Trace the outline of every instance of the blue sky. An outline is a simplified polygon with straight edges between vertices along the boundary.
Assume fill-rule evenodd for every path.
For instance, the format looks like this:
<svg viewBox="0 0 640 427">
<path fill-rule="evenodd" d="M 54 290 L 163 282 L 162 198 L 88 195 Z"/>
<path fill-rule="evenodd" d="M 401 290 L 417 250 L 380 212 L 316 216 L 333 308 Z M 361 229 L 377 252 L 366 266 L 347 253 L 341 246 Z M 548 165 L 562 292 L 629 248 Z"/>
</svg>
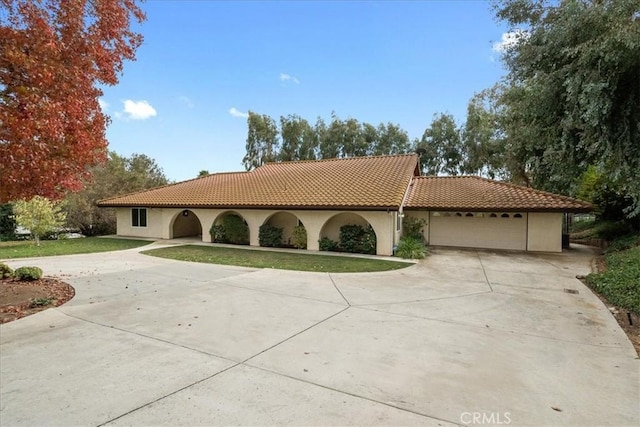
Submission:
<svg viewBox="0 0 640 427">
<path fill-rule="evenodd" d="M 435 113 L 446 112 L 453 114 L 460 123 L 464 120 L 467 103 L 474 93 L 491 86 L 505 74 L 496 48 L 507 28 L 494 20 L 489 2 L 481 1 L 356 1 L 352 2 L 330 1 L 150 1 L 142 4 L 148 19 L 138 28 L 146 39 L 137 52 L 137 61 L 126 63 L 119 85 L 105 88 L 101 103 L 112 119 L 107 135 L 111 150 L 126 156 L 141 152 L 155 159 L 169 179 L 178 181 L 193 178 L 203 169 L 213 172 L 241 170 L 247 132 L 245 113 L 252 111 L 278 119 L 282 115 L 297 114 L 314 124 L 318 116 L 328 121 L 333 110 L 341 119 L 352 118 L 377 125 L 381 122 L 398 123 L 412 138 L 420 138 Z"/>
</svg>

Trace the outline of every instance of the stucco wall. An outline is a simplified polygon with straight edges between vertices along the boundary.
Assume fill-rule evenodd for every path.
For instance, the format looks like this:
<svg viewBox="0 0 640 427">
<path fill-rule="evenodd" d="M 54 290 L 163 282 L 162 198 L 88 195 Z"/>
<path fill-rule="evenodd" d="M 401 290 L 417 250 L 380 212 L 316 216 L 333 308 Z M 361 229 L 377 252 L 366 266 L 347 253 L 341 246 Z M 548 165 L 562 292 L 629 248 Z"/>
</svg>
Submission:
<svg viewBox="0 0 640 427">
<path fill-rule="evenodd" d="M 267 221 L 270 217 L 279 212 L 288 212 L 296 216 L 304 225 L 307 231 L 307 249 L 312 250 L 319 250 L 318 241 L 325 223 L 335 216 L 345 212 L 333 210 L 305 210 L 295 211 L 237 209 L 233 210 L 223 209 L 201 209 L 193 208 L 189 210 L 198 217 L 202 226 L 202 242 L 211 242 L 209 229 L 220 216 L 229 212 L 233 212 L 243 217 L 249 226 L 250 232 L 250 245 L 259 247 L 258 236 L 259 227 Z M 117 208 L 118 226 L 118 235 L 169 239 L 174 238 L 174 222 L 184 209 L 180 208 L 148 208 L 148 226 L 144 228 L 131 227 L 131 208 Z M 377 255 L 391 255 L 393 246 L 396 242 L 395 236 L 396 212 L 376 211 L 350 211 L 349 214 L 356 214 L 363 218 L 371 224 L 376 234 L 377 240 Z"/>
<path fill-rule="evenodd" d="M 117 235 L 122 236 L 153 238 L 162 238 L 162 228 L 163 224 L 162 209 L 153 209 L 147 208 L 147 227 L 133 227 L 131 224 L 131 208 L 119 208 L 116 210 L 117 226 Z"/>
<path fill-rule="evenodd" d="M 528 227 L 527 250 L 530 251 L 553 252 L 562 252 L 562 227 L 563 213 L 529 213 L 528 218 Z"/>
</svg>

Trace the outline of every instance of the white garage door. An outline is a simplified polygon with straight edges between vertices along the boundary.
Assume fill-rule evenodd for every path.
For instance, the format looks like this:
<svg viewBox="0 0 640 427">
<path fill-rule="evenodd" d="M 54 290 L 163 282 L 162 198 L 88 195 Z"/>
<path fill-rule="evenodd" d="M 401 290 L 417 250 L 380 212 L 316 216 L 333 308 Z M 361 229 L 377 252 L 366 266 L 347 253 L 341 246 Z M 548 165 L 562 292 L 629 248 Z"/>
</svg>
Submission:
<svg viewBox="0 0 640 427">
<path fill-rule="evenodd" d="M 467 247 L 497 249 L 526 250 L 527 213 L 509 213 L 497 212 L 493 213 L 479 212 L 431 212 L 430 216 L 429 237 L 429 244 L 437 246 L 444 246 Z"/>
</svg>

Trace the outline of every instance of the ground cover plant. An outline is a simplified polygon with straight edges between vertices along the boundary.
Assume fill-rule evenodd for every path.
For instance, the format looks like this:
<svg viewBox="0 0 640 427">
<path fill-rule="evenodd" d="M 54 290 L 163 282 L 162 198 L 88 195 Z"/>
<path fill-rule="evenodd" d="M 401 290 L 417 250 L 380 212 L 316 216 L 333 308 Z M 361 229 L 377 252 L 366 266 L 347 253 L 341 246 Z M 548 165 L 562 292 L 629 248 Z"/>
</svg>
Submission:
<svg viewBox="0 0 640 427">
<path fill-rule="evenodd" d="M 640 315 L 640 246 L 634 248 L 610 253 L 606 255 L 605 259 L 606 265 L 606 270 L 588 275 L 586 279 L 593 289 L 602 295 L 610 302 L 621 308 L 628 310 L 637 315 Z"/>
<path fill-rule="evenodd" d="M 24 258 L 35 257 L 64 255 L 101 252 L 121 250 L 137 247 L 151 243 L 150 241 L 144 240 L 137 240 L 106 238 L 80 238 L 78 239 L 68 239 L 45 241 L 41 241 L 40 246 L 35 246 L 33 242 L 27 241 L 0 242 L 0 259 Z"/>
<path fill-rule="evenodd" d="M 365 258 L 311 254 L 293 253 L 281 251 L 275 251 L 227 248 L 193 245 L 148 250 L 141 253 L 145 254 L 165 258 L 187 261 L 259 268 L 274 268 L 301 271 L 330 272 L 368 272 L 393 270 L 407 267 L 413 265 L 412 263 Z"/>
</svg>

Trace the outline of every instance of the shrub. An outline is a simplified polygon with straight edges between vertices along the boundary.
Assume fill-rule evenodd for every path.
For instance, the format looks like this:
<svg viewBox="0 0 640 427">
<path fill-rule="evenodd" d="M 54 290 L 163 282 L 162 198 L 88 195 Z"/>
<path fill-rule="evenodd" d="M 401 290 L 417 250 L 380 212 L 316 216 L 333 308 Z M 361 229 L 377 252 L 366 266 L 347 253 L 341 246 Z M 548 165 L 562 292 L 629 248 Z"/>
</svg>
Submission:
<svg viewBox="0 0 640 427">
<path fill-rule="evenodd" d="M 30 304 L 29 305 L 30 308 L 41 307 L 49 305 L 54 301 L 54 298 L 50 297 L 44 297 L 42 298 L 33 298 L 29 300 Z"/>
<path fill-rule="evenodd" d="M 377 241 L 375 233 L 372 227 L 368 226 L 365 230 L 364 234 L 362 238 L 361 249 L 361 253 L 372 254 L 376 254 L 377 245 Z"/>
<path fill-rule="evenodd" d="M 278 247 L 282 246 L 282 240 L 283 228 L 278 227 L 268 224 L 263 224 L 259 229 L 259 245 L 263 247 Z"/>
<path fill-rule="evenodd" d="M 39 267 L 30 267 L 26 266 L 18 268 L 14 271 L 14 275 L 18 280 L 29 281 L 39 280 L 42 276 L 43 272 Z"/>
<path fill-rule="evenodd" d="M 224 228 L 224 226 L 220 224 L 216 225 L 214 223 L 210 229 L 210 233 L 212 242 L 217 243 L 227 243 L 227 240 Z"/>
<path fill-rule="evenodd" d="M 0 263 L 0 278 L 2 279 L 6 278 L 10 278 L 14 276 L 14 270 L 7 265 L 3 263 Z"/>
<path fill-rule="evenodd" d="M 631 230 L 628 224 L 624 222 L 615 222 L 603 221 L 596 226 L 595 235 L 600 238 L 608 241 L 612 241 L 629 233 Z"/>
<path fill-rule="evenodd" d="M 423 241 L 424 239 L 423 228 L 427 223 L 426 219 L 407 216 L 403 217 L 403 237 L 409 237 Z"/>
<path fill-rule="evenodd" d="M 306 229 L 303 224 L 298 226 L 294 227 L 292 235 L 292 243 L 295 248 L 300 249 L 307 249 L 307 234 Z"/>
<path fill-rule="evenodd" d="M 375 254 L 376 250 L 376 238 L 375 233 L 370 225 L 366 228 L 360 225 L 348 224 L 340 227 L 340 232 L 339 249 L 345 252 L 356 253 Z"/>
<path fill-rule="evenodd" d="M 395 255 L 402 258 L 413 259 L 423 259 L 426 255 L 427 249 L 422 240 L 414 237 L 404 237 L 400 239 Z"/>
<path fill-rule="evenodd" d="M 640 235 L 632 234 L 634 235 L 629 235 L 618 239 L 613 242 L 607 249 L 604 253 L 610 253 L 622 251 L 630 249 L 635 247 L 640 246 Z"/>
<path fill-rule="evenodd" d="M 17 237 L 15 233 L 17 225 L 13 211 L 13 207 L 11 204 L 8 203 L 0 205 L 0 241 L 6 241 L 17 240 Z"/>
<path fill-rule="evenodd" d="M 243 245 L 249 245 L 249 228 L 245 221 L 240 216 L 233 214 L 231 214 L 224 217 L 221 224 L 224 226 L 224 231 L 228 243 Z"/>
<path fill-rule="evenodd" d="M 247 224 L 240 216 L 233 214 L 229 214 L 223 218 L 220 224 L 214 224 L 210 229 L 211 238 L 213 243 L 225 243 L 245 245 L 249 244 L 249 229 Z"/>
<path fill-rule="evenodd" d="M 319 241 L 319 247 L 320 251 L 337 251 L 338 249 L 338 243 L 327 237 L 322 237 Z"/>
</svg>

